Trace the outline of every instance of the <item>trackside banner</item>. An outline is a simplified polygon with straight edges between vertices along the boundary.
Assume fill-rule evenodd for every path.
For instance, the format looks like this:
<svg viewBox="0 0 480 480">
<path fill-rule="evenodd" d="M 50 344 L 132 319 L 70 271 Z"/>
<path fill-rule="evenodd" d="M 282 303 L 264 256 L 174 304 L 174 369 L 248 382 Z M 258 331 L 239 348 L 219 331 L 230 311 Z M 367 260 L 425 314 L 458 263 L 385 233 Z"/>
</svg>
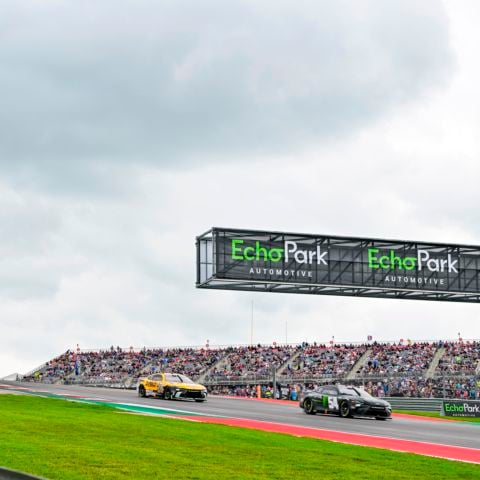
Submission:
<svg viewBox="0 0 480 480">
<path fill-rule="evenodd" d="M 454 400 L 450 401 L 443 401 L 443 411 L 445 416 L 458 417 L 480 417 L 480 401 L 469 401 Z"/>
<path fill-rule="evenodd" d="M 448 297 L 430 299 L 455 300 L 464 301 L 464 294 L 469 294 L 472 301 L 480 301 L 480 247 L 450 244 L 334 236 L 214 228 L 205 236 L 197 238 L 198 258 L 198 272 L 197 285 L 208 288 L 208 278 L 215 279 L 217 283 L 210 288 L 222 288 L 219 282 L 223 280 L 260 283 L 273 286 L 277 284 L 342 288 L 345 294 L 359 295 L 366 294 L 372 296 L 375 291 L 451 293 Z M 345 288 L 369 290 L 346 292 Z M 305 293 L 324 293 L 311 290 Z"/>
</svg>

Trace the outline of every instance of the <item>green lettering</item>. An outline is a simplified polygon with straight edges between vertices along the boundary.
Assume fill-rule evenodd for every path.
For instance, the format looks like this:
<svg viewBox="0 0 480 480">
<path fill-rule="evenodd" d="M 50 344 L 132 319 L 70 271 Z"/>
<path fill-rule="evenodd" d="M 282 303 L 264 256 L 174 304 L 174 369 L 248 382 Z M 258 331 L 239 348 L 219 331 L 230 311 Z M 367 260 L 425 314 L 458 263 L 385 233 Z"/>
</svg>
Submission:
<svg viewBox="0 0 480 480">
<path fill-rule="evenodd" d="M 417 266 L 417 258 L 413 257 L 407 257 L 403 258 L 395 254 L 395 250 L 389 250 L 388 256 L 386 255 L 380 257 L 376 257 L 380 250 L 375 248 L 368 248 L 368 264 L 369 268 L 395 269 L 404 270 L 414 270 Z"/>
<path fill-rule="evenodd" d="M 413 257 L 406 257 L 403 262 L 403 265 L 406 270 L 411 270 L 415 269 L 417 260 L 417 258 Z"/>
<path fill-rule="evenodd" d="M 379 264 L 377 263 L 373 263 L 377 261 L 377 257 L 376 259 L 375 254 L 379 252 L 379 249 L 371 248 L 368 249 L 368 254 L 369 268 L 379 268 Z"/>
<path fill-rule="evenodd" d="M 237 244 L 241 245 L 242 243 L 243 245 L 243 240 L 237 239 L 232 239 L 232 259 L 237 260 L 243 260 L 245 256 L 241 255 L 237 255 L 236 252 L 241 253 L 241 251 L 242 251 L 240 247 L 237 247 Z"/>
<path fill-rule="evenodd" d="M 260 246 L 260 242 L 258 241 L 256 241 L 256 259 L 257 261 L 260 260 L 260 255 L 263 255 L 263 260 L 266 261 L 267 261 L 268 257 L 268 253 L 266 248 Z"/>
<path fill-rule="evenodd" d="M 246 246 L 242 248 L 244 244 L 244 240 L 238 239 L 232 239 L 231 248 L 231 258 L 234 260 L 246 260 L 250 261 L 259 260 L 275 262 L 280 262 L 284 257 L 284 248 L 275 248 L 269 249 L 262 246 L 260 241 L 256 241 L 255 246 Z"/>
<path fill-rule="evenodd" d="M 390 250 L 390 268 L 395 269 L 393 268 L 397 268 L 402 269 L 403 267 L 402 263 L 402 259 L 400 257 L 396 256 L 394 250 Z M 397 263 L 398 265 L 396 266 L 395 264 Z"/>
<path fill-rule="evenodd" d="M 386 259 L 388 262 L 389 258 L 388 256 L 383 256 L 379 258 L 379 263 L 382 269 L 386 269 L 390 268 L 390 265 L 387 263 L 386 265 L 384 262 Z"/>
<path fill-rule="evenodd" d="M 465 410 L 463 405 L 453 404 L 445 403 L 444 406 L 445 412 L 453 412 L 464 413 Z"/>
<path fill-rule="evenodd" d="M 282 260 L 283 256 L 284 249 L 280 248 L 274 248 L 269 251 L 269 259 L 273 262 L 278 262 Z"/>
</svg>

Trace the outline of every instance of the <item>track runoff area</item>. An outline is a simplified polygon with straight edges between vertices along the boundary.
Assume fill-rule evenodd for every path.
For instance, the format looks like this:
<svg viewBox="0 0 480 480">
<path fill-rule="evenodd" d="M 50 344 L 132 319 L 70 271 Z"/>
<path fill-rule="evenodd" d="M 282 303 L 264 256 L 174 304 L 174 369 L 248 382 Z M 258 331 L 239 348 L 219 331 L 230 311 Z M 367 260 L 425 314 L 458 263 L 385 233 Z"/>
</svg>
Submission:
<svg viewBox="0 0 480 480">
<path fill-rule="evenodd" d="M 248 399 L 210 396 L 207 402 L 200 404 L 190 401 L 169 401 L 151 398 L 139 398 L 134 391 L 103 388 L 66 385 L 24 384 L 20 383 L 2 383 L 0 389 L 4 393 L 18 393 L 108 406 L 133 413 L 160 416 L 182 420 L 226 425 L 293 435 L 299 437 L 310 437 L 342 443 L 416 454 L 476 464 L 480 464 L 480 424 L 443 419 L 394 414 L 392 419 L 382 422 L 365 418 L 344 419 L 333 415 L 307 415 L 299 408 L 298 403 L 280 400 Z"/>
</svg>

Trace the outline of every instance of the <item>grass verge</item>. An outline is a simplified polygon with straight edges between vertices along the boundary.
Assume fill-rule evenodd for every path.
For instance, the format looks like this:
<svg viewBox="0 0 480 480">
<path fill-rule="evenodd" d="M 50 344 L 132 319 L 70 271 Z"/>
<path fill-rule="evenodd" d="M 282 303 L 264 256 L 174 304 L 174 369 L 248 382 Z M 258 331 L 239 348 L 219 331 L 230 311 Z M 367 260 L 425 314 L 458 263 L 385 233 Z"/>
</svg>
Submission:
<svg viewBox="0 0 480 480">
<path fill-rule="evenodd" d="M 238 479 L 283 479 L 320 477 L 324 479 L 388 479 L 434 478 L 467 480 L 480 478 L 480 466 L 370 448 L 346 445 L 319 440 L 231 427 L 120 413 L 113 408 L 28 396 L 0 395 L 0 465 L 53 479 L 147 479 L 178 478 L 201 479 L 219 478 Z"/>
</svg>

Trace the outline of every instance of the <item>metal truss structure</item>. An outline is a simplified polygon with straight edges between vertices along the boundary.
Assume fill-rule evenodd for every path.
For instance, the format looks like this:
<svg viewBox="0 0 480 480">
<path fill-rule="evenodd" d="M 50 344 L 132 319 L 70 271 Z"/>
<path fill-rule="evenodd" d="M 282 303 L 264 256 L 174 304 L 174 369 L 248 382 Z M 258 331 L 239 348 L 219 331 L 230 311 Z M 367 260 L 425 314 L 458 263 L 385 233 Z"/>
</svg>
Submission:
<svg viewBox="0 0 480 480">
<path fill-rule="evenodd" d="M 347 237 L 219 228 L 213 228 L 196 238 L 197 258 L 196 262 L 197 272 L 196 284 L 197 288 L 306 294 L 347 296 L 480 303 L 480 247 L 475 246 L 351 237 Z M 292 259 L 288 261 L 274 262 L 258 256 L 252 261 L 233 259 L 231 243 L 233 239 L 246 245 L 258 245 L 259 249 L 278 248 L 288 242 L 294 242 L 306 249 L 320 248 L 328 253 L 328 262 L 321 264 L 302 265 Z M 388 252 L 392 255 L 416 257 L 419 251 L 426 251 L 433 261 L 440 263 L 440 259 L 449 255 L 455 259 L 456 271 L 401 271 L 397 268 L 385 269 L 372 269 L 368 262 L 367 249 L 375 249 L 381 252 Z M 300 276 L 303 271 L 306 277 Z"/>
</svg>

